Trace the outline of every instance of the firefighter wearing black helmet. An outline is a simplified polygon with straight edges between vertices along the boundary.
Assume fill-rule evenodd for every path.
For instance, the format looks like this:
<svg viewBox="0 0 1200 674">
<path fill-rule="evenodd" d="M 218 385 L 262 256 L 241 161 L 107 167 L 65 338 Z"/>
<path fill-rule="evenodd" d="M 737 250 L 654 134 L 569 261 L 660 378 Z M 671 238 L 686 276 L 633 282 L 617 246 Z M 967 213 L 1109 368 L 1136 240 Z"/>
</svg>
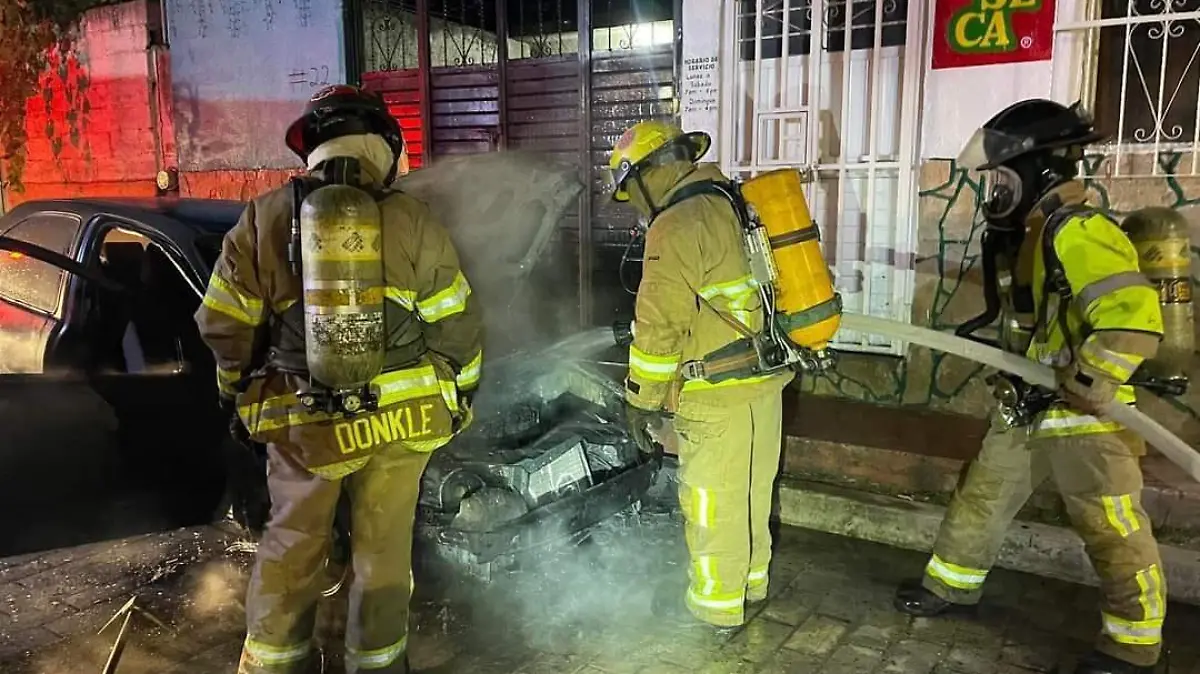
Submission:
<svg viewBox="0 0 1200 674">
<path fill-rule="evenodd" d="M 267 445 L 271 516 L 260 542 L 246 602 L 247 634 L 239 666 L 239 674 L 296 674 L 319 671 L 321 659 L 313 647 L 314 623 L 339 495 L 345 491 L 351 503 L 352 574 L 346 635 L 347 672 L 407 673 L 407 624 L 412 587 L 411 545 L 419 482 L 431 452 L 444 445 L 469 422 L 469 397 L 480 377 L 482 332 L 478 309 L 447 232 L 421 202 L 388 187 L 408 164 L 400 128 L 377 95 L 339 84 L 318 92 L 286 134 L 286 144 L 306 163 L 308 171 L 288 185 L 255 198 L 226 237 L 196 320 L 218 363 L 218 388 L 227 409 L 235 410 L 251 439 Z"/>
<path fill-rule="evenodd" d="M 1006 347 L 1057 369 L 1060 386 L 1056 403 L 1028 419 L 996 418 L 950 505 L 922 579 L 903 584 L 896 596 L 896 608 L 912 615 L 930 616 L 976 604 L 1011 520 L 1039 484 L 1052 477 L 1101 581 L 1102 629 L 1093 650 L 1072 670 L 1077 674 L 1150 672 L 1159 659 L 1167 597 L 1163 566 L 1140 497 L 1143 479 L 1138 462 L 1145 446 L 1122 426 L 1094 414 L 1098 406 L 1115 399 L 1133 405 L 1133 389 L 1127 382 L 1141 363 L 1155 354 L 1164 328 L 1156 291 L 1139 272 L 1136 249 L 1108 213 L 1087 203 L 1085 188 L 1076 178 L 1084 147 L 1101 139 L 1084 109 L 1037 99 L 1019 102 L 1000 112 L 974 134 L 958 159 L 963 167 L 984 172 L 988 253 L 1009 262 L 1010 283 L 991 292 L 1003 296 L 1005 325 L 1028 320 L 1027 329 L 1004 330 Z"/>
</svg>

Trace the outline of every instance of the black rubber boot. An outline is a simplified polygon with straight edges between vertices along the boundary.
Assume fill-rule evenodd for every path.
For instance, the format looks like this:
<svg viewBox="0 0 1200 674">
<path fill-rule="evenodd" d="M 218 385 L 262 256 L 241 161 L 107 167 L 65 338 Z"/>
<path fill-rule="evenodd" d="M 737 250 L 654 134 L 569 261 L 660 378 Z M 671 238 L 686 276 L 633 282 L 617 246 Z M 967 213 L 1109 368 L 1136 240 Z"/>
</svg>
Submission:
<svg viewBox="0 0 1200 674">
<path fill-rule="evenodd" d="M 943 599 L 924 587 L 920 579 L 904 581 L 897 590 L 894 600 L 894 607 L 900 612 L 917 617 L 930 617 L 948 614 L 973 614 L 976 609 L 975 605 L 956 604 Z"/>
<path fill-rule="evenodd" d="M 1158 666 L 1138 666 L 1098 651 L 1093 651 L 1080 660 L 1071 674 L 1154 674 Z"/>
</svg>

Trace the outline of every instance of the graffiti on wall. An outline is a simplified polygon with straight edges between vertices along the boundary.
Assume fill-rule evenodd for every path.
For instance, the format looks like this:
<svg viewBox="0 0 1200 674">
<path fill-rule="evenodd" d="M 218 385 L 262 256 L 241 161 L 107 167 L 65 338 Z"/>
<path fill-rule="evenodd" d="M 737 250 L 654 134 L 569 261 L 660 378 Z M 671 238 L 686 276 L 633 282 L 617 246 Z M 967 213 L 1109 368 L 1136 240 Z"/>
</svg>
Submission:
<svg viewBox="0 0 1200 674">
<path fill-rule="evenodd" d="M 983 309 L 979 246 L 984 224 L 979 211 L 982 187 L 978 175 L 949 161 L 927 161 L 921 172 L 918 273 L 913 322 L 939 330 L 950 330 Z M 805 390 L 819 394 L 891 405 L 920 405 L 976 416 L 985 416 L 992 407 L 992 398 L 983 378 L 983 367 L 956 357 L 913 346 L 904 359 L 849 353 L 841 354 L 836 369 L 801 383 Z M 1181 211 L 1191 222 L 1193 245 L 1193 285 L 1200 283 L 1200 179 L 1173 175 L 1192 160 L 1188 154 L 1163 151 L 1155 157 L 1144 155 L 1142 176 L 1151 173 L 1151 161 L 1157 164 L 1158 177 L 1110 178 L 1111 158 L 1098 156 L 1085 159 L 1083 177 L 1094 203 L 1120 217 L 1144 206 L 1167 206 Z M 1159 421 L 1188 437 L 1200 437 L 1200 385 L 1186 397 L 1166 402 L 1148 401 Z M 1200 382 L 1200 359 L 1194 359 L 1190 379 Z"/>
<path fill-rule="evenodd" d="M 320 87 L 346 80 L 341 41 L 342 27 L 341 3 L 304 0 L 181 0 L 168 4 L 168 22 L 171 39 L 171 66 L 175 104 L 175 126 L 182 172 L 230 169 L 294 168 L 299 161 L 283 144 L 283 130 L 300 113 L 306 100 Z"/>
</svg>

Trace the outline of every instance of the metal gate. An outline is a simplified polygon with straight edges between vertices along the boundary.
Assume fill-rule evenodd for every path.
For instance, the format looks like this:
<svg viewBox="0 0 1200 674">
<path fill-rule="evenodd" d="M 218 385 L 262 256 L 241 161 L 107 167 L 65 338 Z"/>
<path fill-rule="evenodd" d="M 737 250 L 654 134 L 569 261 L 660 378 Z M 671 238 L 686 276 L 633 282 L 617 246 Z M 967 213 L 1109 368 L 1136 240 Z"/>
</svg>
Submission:
<svg viewBox="0 0 1200 674">
<path fill-rule="evenodd" d="M 750 176 L 784 166 L 804 168 L 813 178 L 806 191 L 847 310 L 909 321 L 915 280 L 918 107 L 920 92 L 923 46 L 919 41 L 909 44 L 906 37 L 923 35 L 924 3 L 916 0 L 738 0 L 727 4 L 724 27 L 722 70 L 725 114 L 721 134 L 723 167 L 733 175 Z M 835 341 L 839 348 L 899 354 L 902 344 L 844 330 Z"/>
<path fill-rule="evenodd" d="M 580 322 L 591 324 L 629 313 L 633 299 L 620 291 L 616 267 L 636 219 L 628 208 L 617 208 L 608 200 L 605 165 L 610 150 L 625 128 L 643 119 L 675 116 L 676 0 L 347 0 L 348 61 L 365 86 L 382 93 L 402 126 L 416 167 L 421 159 L 507 149 L 533 150 L 578 167 L 587 186 L 578 208 L 564 220 L 558 243 L 564 253 L 578 262 L 572 273 L 577 281 Z M 594 307 L 594 294 L 605 300 Z"/>
</svg>

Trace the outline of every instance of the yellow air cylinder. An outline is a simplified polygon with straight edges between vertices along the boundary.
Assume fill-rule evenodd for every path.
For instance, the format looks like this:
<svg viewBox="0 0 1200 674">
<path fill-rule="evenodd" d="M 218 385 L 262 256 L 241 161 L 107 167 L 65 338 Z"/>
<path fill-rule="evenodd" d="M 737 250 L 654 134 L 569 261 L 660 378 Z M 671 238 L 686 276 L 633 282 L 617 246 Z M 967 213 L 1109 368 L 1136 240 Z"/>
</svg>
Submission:
<svg viewBox="0 0 1200 674">
<path fill-rule="evenodd" d="M 1176 379 L 1185 377 L 1195 346 L 1195 341 L 1190 264 L 1191 260 L 1189 231 L 1187 220 L 1175 210 L 1163 207 L 1145 207 L 1127 216 L 1122 225 L 1138 252 L 1140 270 L 1157 289 L 1162 310 L 1164 336 L 1156 356 L 1145 364 L 1148 373 L 1161 378 Z"/>
<path fill-rule="evenodd" d="M 338 391 L 361 389 L 382 371 L 385 356 L 384 291 L 381 215 L 374 197 L 362 190 L 348 185 L 326 185 L 310 193 L 302 203 L 300 218 L 307 363 L 311 375 L 320 384 Z"/>
<path fill-rule="evenodd" d="M 767 232 L 778 276 L 775 281 L 776 309 L 790 339 L 799 346 L 818 351 L 825 348 L 838 330 L 841 320 L 840 301 L 834 290 L 833 281 L 820 246 L 819 233 L 808 209 L 799 172 L 793 169 L 779 169 L 758 176 L 742 183 L 741 194 L 754 209 Z"/>
</svg>

